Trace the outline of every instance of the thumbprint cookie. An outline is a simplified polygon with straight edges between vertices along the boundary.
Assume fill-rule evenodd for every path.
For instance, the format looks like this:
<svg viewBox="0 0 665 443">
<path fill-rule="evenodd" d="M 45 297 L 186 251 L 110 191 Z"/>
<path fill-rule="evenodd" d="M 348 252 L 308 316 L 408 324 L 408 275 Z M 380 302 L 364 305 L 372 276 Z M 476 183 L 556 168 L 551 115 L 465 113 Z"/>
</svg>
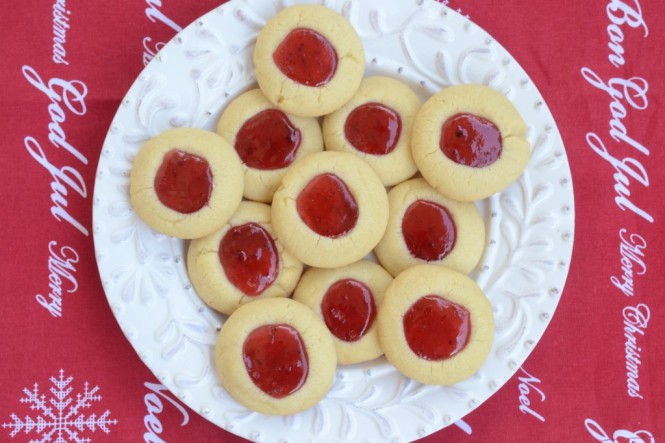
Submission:
<svg viewBox="0 0 665 443">
<path fill-rule="evenodd" d="M 246 92 L 231 101 L 221 114 L 216 126 L 216 132 L 230 142 L 242 161 L 244 169 L 244 198 L 255 201 L 270 202 L 286 170 L 295 160 L 308 153 L 324 150 L 320 126 L 316 119 L 299 117 L 285 113 L 270 102 L 258 88 Z"/>
<path fill-rule="evenodd" d="M 379 337 L 387 359 L 404 375 L 424 384 L 441 385 L 451 385 L 469 378 L 481 367 L 489 355 L 494 335 L 494 323 L 491 305 L 483 292 L 473 280 L 465 275 L 449 269 L 431 265 L 417 265 L 404 271 L 395 278 L 386 291 L 378 318 Z"/>
<path fill-rule="evenodd" d="M 240 305 L 262 298 L 289 296 L 295 287 L 301 275 L 303 267 L 302 263 L 286 250 L 279 240 L 275 238 L 271 224 L 271 211 L 267 204 L 246 201 L 241 203 L 238 209 L 226 224 L 219 230 L 205 237 L 193 240 L 190 244 L 187 256 L 187 265 L 189 277 L 199 297 L 212 308 L 225 314 L 230 314 Z"/>
<path fill-rule="evenodd" d="M 234 399 L 251 410 L 268 415 L 290 415 L 304 410 L 318 403 L 328 392 L 332 384 L 336 369 L 336 356 L 332 337 L 325 325 L 307 306 L 288 298 L 267 298 L 241 306 L 227 320 L 223 326 L 216 342 L 214 355 L 216 368 L 223 386 Z"/>
<path fill-rule="evenodd" d="M 378 264 L 367 260 L 362 260 L 344 267 L 331 269 L 311 268 L 304 273 L 294 293 L 293 298 L 309 306 L 324 322 L 333 336 L 337 353 L 338 364 L 349 364 L 363 362 L 377 358 L 383 354 L 379 341 L 375 319 L 386 289 L 392 280 L 392 276 Z"/>
<path fill-rule="evenodd" d="M 503 189 L 515 181 L 526 168 L 530 154 L 530 145 L 526 137 L 526 124 L 513 104 L 498 91 L 484 85 L 468 84 L 448 87 L 428 99 L 417 114 L 412 133 L 412 155 L 423 177 L 438 191 L 447 197 L 461 201 L 472 201 L 486 198 Z"/>
<path fill-rule="evenodd" d="M 307 4 L 287 7 L 269 19 L 258 35 L 253 58 L 256 78 L 260 88 L 270 101 L 286 112 L 307 117 L 321 116 L 336 110 L 352 97 L 359 87 L 365 68 L 364 50 L 357 32 L 344 16 L 322 5 Z"/>
<path fill-rule="evenodd" d="M 371 252 L 383 235 L 388 221 L 388 200 L 386 191 L 379 178 L 367 163 L 352 153 L 324 151 L 307 155 L 293 164 L 287 172 L 274 196 L 272 204 L 272 222 L 277 236 L 287 249 L 305 264 L 316 267 L 332 268 L 350 264 L 361 259 Z"/>
<path fill-rule="evenodd" d="M 227 141 L 213 132 L 192 128 L 180 128 L 167 131 L 147 141 L 134 158 L 130 175 L 130 197 L 132 206 L 140 218 L 153 229 L 173 237 L 188 239 L 203 237 L 220 228 L 229 219 L 240 203 L 243 191 L 243 172 L 239 158 Z"/>
<path fill-rule="evenodd" d="M 380 76 L 364 78 L 359 89 L 352 99 L 335 112 L 324 117 L 323 124 L 324 143 L 327 150 L 351 152 L 363 158 L 375 171 L 385 186 L 392 186 L 409 178 L 418 171 L 411 154 L 410 139 L 413 121 L 421 105 L 420 100 L 410 87 L 396 79 Z"/>
<path fill-rule="evenodd" d="M 485 225 L 479 211 L 473 202 L 460 202 L 447 198 L 440 194 L 423 179 L 417 178 L 402 183 L 391 189 L 388 195 L 390 211 L 388 223 L 384 236 L 374 250 L 378 259 L 387 271 L 394 275 L 413 265 L 425 263 L 449 267 L 463 273 L 468 273 L 477 265 L 484 250 L 485 242 Z"/>
</svg>

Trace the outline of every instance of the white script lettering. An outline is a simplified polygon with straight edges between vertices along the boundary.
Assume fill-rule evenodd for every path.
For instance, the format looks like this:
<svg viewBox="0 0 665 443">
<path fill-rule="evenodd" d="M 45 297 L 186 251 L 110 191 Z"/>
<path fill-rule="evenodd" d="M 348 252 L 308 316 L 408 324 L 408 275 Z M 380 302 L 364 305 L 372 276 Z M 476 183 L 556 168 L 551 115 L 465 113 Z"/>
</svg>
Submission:
<svg viewBox="0 0 665 443">
<path fill-rule="evenodd" d="M 645 255 L 643 251 L 647 245 L 646 240 L 638 234 L 632 234 L 626 237 L 626 229 L 621 229 L 619 233 L 621 241 L 620 246 L 621 264 L 622 274 L 621 278 L 612 275 L 610 279 L 614 286 L 621 290 L 624 295 L 633 297 L 634 293 L 634 279 L 635 275 L 643 275 L 647 272 L 647 267 L 644 259 Z M 635 266 L 638 269 L 634 270 Z"/>
<path fill-rule="evenodd" d="M 626 104 L 631 108 L 644 111 L 648 106 L 647 92 L 648 88 L 648 82 L 640 77 L 634 77 L 629 79 L 613 78 L 606 83 L 591 69 L 584 67 L 581 71 L 584 78 L 591 85 L 607 93 L 613 99 L 609 106 L 612 117 L 609 123 L 609 135 L 618 143 L 624 142 L 641 153 L 648 156 L 650 153 L 649 149 L 629 135 L 626 126 L 623 121 L 628 115 Z M 615 203 L 624 211 L 628 210 L 638 215 L 648 221 L 653 223 L 653 218 L 648 212 L 634 204 L 631 198 L 631 179 L 636 181 L 644 187 L 649 187 L 649 179 L 646 169 L 640 161 L 630 157 L 619 159 L 610 154 L 602 139 L 595 133 L 589 132 L 586 136 L 586 140 L 589 147 L 614 168 L 615 192 L 616 192 Z"/>
<path fill-rule="evenodd" d="M 462 419 L 460 419 L 454 423 L 457 427 L 468 435 L 472 435 L 472 429 L 470 425 Z"/>
<path fill-rule="evenodd" d="M 644 399 L 640 393 L 639 376 L 639 366 L 642 364 L 640 358 L 642 349 L 638 346 L 636 333 L 640 336 L 644 336 L 650 317 L 650 311 L 647 305 L 640 304 L 635 307 L 625 307 L 623 310 L 624 326 L 625 348 L 626 374 L 627 393 L 630 397 L 635 398 Z"/>
<path fill-rule="evenodd" d="M 66 47 L 65 49 L 67 31 L 70 27 L 69 22 L 69 16 L 72 12 L 66 9 L 66 0 L 55 0 L 53 7 L 53 52 L 52 59 L 54 63 L 69 65 L 69 63 L 66 59 Z"/>
<path fill-rule="evenodd" d="M 162 7 L 162 0 L 145 0 L 148 7 L 145 11 L 146 15 L 152 23 L 163 23 L 174 31 L 178 32 L 182 31 L 182 27 L 180 26 L 162 12 L 160 8 Z"/>
<path fill-rule="evenodd" d="M 600 442 L 607 443 L 619 443 L 623 442 L 630 443 L 655 443 L 655 439 L 651 433 L 645 430 L 634 431 L 622 430 L 618 430 L 613 433 L 611 438 L 608 434 L 595 420 L 589 418 L 585 420 L 585 426 L 590 435 Z"/>
<path fill-rule="evenodd" d="M 81 116 L 86 113 L 86 105 L 84 100 L 88 91 L 87 86 L 82 82 L 77 80 L 67 81 L 56 78 L 49 80 L 47 86 L 36 71 L 31 66 L 23 66 L 22 70 L 25 77 L 32 85 L 47 96 L 51 102 L 48 107 L 48 111 L 52 121 L 48 124 L 49 134 L 49 141 L 57 148 L 63 148 L 84 164 L 88 163 L 87 158 L 79 151 L 67 141 L 65 133 L 61 125 L 66 121 L 66 115 L 61 103 L 65 105 L 66 109 L 75 115 Z"/>
<path fill-rule="evenodd" d="M 148 64 L 161 49 L 165 46 L 165 42 L 156 42 L 151 49 L 149 46 L 152 42 L 152 37 L 145 37 L 143 40 L 143 50 L 144 48 L 143 57 L 143 63 L 146 67 Z"/>
<path fill-rule="evenodd" d="M 161 9 L 162 5 L 162 0 L 146 0 L 146 5 L 148 6 L 145 10 L 145 14 L 152 23 L 162 23 L 172 30 L 176 32 L 182 31 L 182 27 L 175 23 L 172 19 L 165 15 Z M 143 63 L 145 67 L 166 44 L 160 40 L 156 42 L 150 47 L 153 41 L 151 37 L 145 37 L 143 40 Z"/>
<path fill-rule="evenodd" d="M 608 134 L 616 143 L 624 143 L 644 155 L 649 156 L 649 149 L 630 135 L 624 121 L 628 116 L 629 109 L 646 110 L 649 104 L 647 96 L 649 84 L 643 77 L 635 76 L 627 79 L 615 77 L 605 81 L 589 67 L 582 67 L 581 74 L 590 85 L 606 93 L 610 98 L 609 110 L 611 115 Z M 601 137 L 592 131 L 585 136 L 588 146 L 614 167 L 615 193 L 615 202 L 622 211 L 630 211 L 653 224 L 653 217 L 645 210 L 634 203 L 634 198 L 631 198 L 631 179 L 645 187 L 649 187 L 649 179 L 646 169 L 639 159 L 628 157 L 619 159 L 610 153 Z M 608 44 L 611 51 L 609 62 L 617 68 L 625 64 L 623 41 L 625 36 L 620 26 L 626 25 L 635 28 L 644 28 L 644 36 L 648 36 L 648 29 L 642 15 L 639 3 L 635 0 L 635 8 L 621 1 L 613 0 L 608 3 L 606 11 L 611 23 L 607 29 L 610 40 Z"/>
<path fill-rule="evenodd" d="M 648 99 L 647 94 L 649 87 L 648 82 L 644 79 L 640 77 L 633 77 L 629 79 L 617 78 L 613 78 L 606 82 L 601 79 L 594 71 L 584 66 L 581 71 L 583 76 L 587 82 L 596 88 L 607 93 L 613 99 L 609 106 L 612 117 L 609 122 L 610 129 L 609 134 L 617 143 L 624 142 L 636 149 L 641 153 L 645 155 L 649 155 L 649 150 L 640 143 L 628 135 L 626 125 L 622 122 L 628 116 L 628 110 L 623 102 L 624 102 L 631 108 L 638 110 L 644 110 L 648 108 Z"/>
<path fill-rule="evenodd" d="M 520 404 L 519 409 L 522 413 L 530 415 L 544 423 L 545 418 L 531 408 L 531 401 L 528 396 L 533 391 L 537 392 L 540 397 L 540 401 L 543 402 L 546 398 L 544 392 L 536 385 L 541 383 L 541 380 L 528 373 L 524 368 L 520 368 L 520 371 L 525 375 L 518 378 L 519 382 L 518 389 L 520 394 L 519 399 Z"/>
<path fill-rule="evenodd" d="M 51 214 L 56 220 L 60 222 L 64 220 L 70 224 L 83 234 L 88 236 L 88 230 L 67 211 L 68 202 L 67 197 L 69 193 L 68 188 L 74 191 L 84 199 L 87 195 L 86 186 L 82 176 L 77 170 L 69 166 L 65 166 L 58 168 L 49 162 L 43 150 L 37 141 L 32 137 L 26 137 L 24 140 L 25 147 L 33 158 L 43 167 L 48 171 L 53 179 L 51 183 L 51 200 L 52 204 L 51 209 Z"/>
<path fill-rule="evenodd" d="M 643 28 L 644 32 L 643 36 L 647 37 L 649 32 L 645 21 L 642 15 L 641 7 L 638 0 L 634 0 L 635 7 L 634 8 L 628 5 L 623 1 L 619 0 L 612 0 L 607 4 L 606 11 L 608 17 L 612 23 L 619 26 L 626 25 L 632 28 Z"/>
<path fill-rule="evenodd" d="M 79 262 L 79 255 L 74 249 L 68 246 L 64 246 L 56 251 L 57 242 L 51 241 L 48 246 L 49 252 L 48 266 L 49 274 L 49 301 L 42 295 L 38 293 L 35 297 L 39 304 L 47 310 L 53 317 L 61 317 L 62 311 L 63 282 L 69 285 L 65 290 L 68 293 L 76 292 L 78 288 L 78 283 L 73 273 L 76 272 L 75 264 Z"/>
<path fill-rule="evenodd" d="M 87 94 L 87 86 L 83 83 L 76 80 L 68 82 L 61 79 L 51 79 L 46 85 L 35 70 L 28 66 L 23 66 L 23 73 L 26 79 L 35 87 L 49 98 L 50 102 L 47 108 L 52 121 L 48 124 L 49 140 L 54 147 L 64 149 L 86 166 L 89 160 L 67 140 L 66 134 L 61 124 L 66 121 L 66 110 L 79 117 L 86 113 L 86 106 L 84 100 Z M 85 198 L 87 197 L 87 189 L 81 173 L 75 168 L 71 166 L 64 166 L 59 168 L 51 163 L 38 141 L 34 137 L 28 136 L 24 139 L 25 148 L 30 154 L 42 167 L 48 171 L 53 179 L 51 183 L 52 197 L 51 213 L 57 221 L 66 221 L 87 237 L 89 231 L 75 218 L 68 211 L 69 202 L 68 198 L 70 190 Z"/>
<path fill-rule="evenodd" d="M 632 8 L 622 1 L 613 0 L 608 3 L 606 10 L 607 15 L 611 22 L 607 28 L 607 32 L 610 39 L 608 46 L 612 52 L 607 58 L 613 66 L 617 68 L 625 64 L 625 60 L 623 56 L 625 50 L 622 45 L 624 39 L 624 35 L 621 25 L 627 25 L 632 28 L 636 28 L 640 27 L 644 28 L 644 37 L 648 36 L 648 29 L 642 15 L 641 8 L 637 0 L 635 2 L 636 8 Z"/>
<path fill-rule="evenodd" d="M 630 210 L 629 211 L 652 223 L 654 220 L 652 215 L 645 210 L 633 203 L 631 199 L 630 180 L 630 176 L 641 184 L 648 187 L 649 183 L 647 172 L 643 165 L 637 160 L 633 158 L 627 157 L 620 160 L 610 154 L 599 136 L 594 133 L 588 133 L 586 139 L 588 146 L 602 158 L 612 165 L 615 171 L 614 176 L 615 184 L 614 188 L 616 193 L 615 202 L 622 211 Z"/>
<path fill-rule="evenodd" d="M 183 418 L 181 426 L 185 426 L 189 421 L 189 416 L 187 410 L 175 400 L 170 397 L 165 393 L 169 392 L 167 388 L 160 384 L 145 382 L 144 386 L 152 391 L 144 396 L 144 402 L 148 412 L 144 418 L 144 425 L 147 431 L 144 435 L 144 442 L 149 443 L 166 443 L 159 436 L 163 430 L 163 425 L 157 416 L 163 411 L 163 405 L 161 398 L 166 400 L 178 410 L 182 414 Z"/>
</svg>

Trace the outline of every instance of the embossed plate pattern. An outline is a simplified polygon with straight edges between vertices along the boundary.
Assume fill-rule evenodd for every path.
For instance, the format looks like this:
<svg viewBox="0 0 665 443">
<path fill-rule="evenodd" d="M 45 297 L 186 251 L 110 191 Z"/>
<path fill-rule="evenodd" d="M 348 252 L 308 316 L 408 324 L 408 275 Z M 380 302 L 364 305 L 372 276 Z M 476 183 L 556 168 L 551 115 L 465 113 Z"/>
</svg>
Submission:
<svg viewBox="0 0 665 443">
<path fill-rule="evenodd" d="M 494 305 L 496 339 L 488 360 L 475 376 L 452 387 L 425 386 L 403 377 L 383 359 L 366 364 L 340 367 L 330 393 L 316 406 L 296 415 L 270 418 L 247 410 L 230 398 L 218 382 L 212 362 L 213 343 L 225 318 L 209 309 L 199 300 L 188 279 L 184 261 L 185 242 L 156 233 L 141 222 L 131 208 L 128 195 L 128 177 L 133 158 L 143 141 L 171 127 L 190 126 L 212 129 L 226 102 L 255 85 L 251 56 L 256 35 L 270 15 L 298 0 L 232 0 L 198 19 L 164 47 L 132 85 L 113 120 L 101 152 L 93 200 L 93 227 L 97 262 L 107 299 L 121 328 L 141 359 L 180 400 L 215 424 L 247 439 L 269 442 L 310 441 L 356 441 L 361 435 L 365 441 L 407 441 L 420 438 L 451 424 L 482 404 L 514 374 L 536 345 L 553 316 L 566 279 L 573 244 L 574 212 L 572 181 L 564 147 L 553 118 L 534 84 L 510 54 L 477 25 L 432 0 L 402 0 L 394 3 L 377 0 L 326 0 L 323 4 L 344 14 L 357 29 L 365 45 L 368 74 L 388 74 L 409 83 L 423 99 L 444 87 L 461 83 L 485 83 L 503 93 L 514 103 L 527 122 L 532 154 L 527 170 L 519 180 L 503 192 L 478 203 L 486 221 L 488 236 L 485 254 L 473 275 Z"/>
</svg>

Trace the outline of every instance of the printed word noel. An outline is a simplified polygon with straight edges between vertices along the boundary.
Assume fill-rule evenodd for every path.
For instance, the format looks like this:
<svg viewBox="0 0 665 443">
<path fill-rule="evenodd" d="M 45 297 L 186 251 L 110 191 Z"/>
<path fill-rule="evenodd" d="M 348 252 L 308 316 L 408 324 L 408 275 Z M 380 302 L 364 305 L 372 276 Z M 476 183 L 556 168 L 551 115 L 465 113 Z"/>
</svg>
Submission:
<svg viewBox="0 0 665 443">
<path fill-rule="evenodd" d="M 144 396 L 144 403 L 147 409 L 147 413 L 144 418 L 144 425 L 147 431 L 144 434 L 144 443 L 166 443 L 159 435 L 163 432 L 163 425 L 157 416 L 163 411 L 164 407 L 162 400 L 165 400 L 175 407 L 183 416 L 183 420 L 180 426 L 185 426 L 189 421 L 189 415 L 186 409 L 175 400 L 167 395 L 168 389 L 160 384 L 146 382 L 143 385 L 151 391 Z"/>
<path fill-rule="evenodd" d="M 532 398 L 528 396 L 533 393 L 537 393 L 538 397 L 541 402 L 545 401 L 546 397 L 544 392 L 537 385 L 541 383 L 541 380 L 528 373 L 524 368 L 520 368 L 520 371 L 525 375 L 518 377 L 519 385 L 518 384 L 519 395 L 519 400 L 520 404 L 519 409 L 522 413 L 532 416 L 542 422 L 546 419 L 539 413 L 531 406 Z"/>
</svg>

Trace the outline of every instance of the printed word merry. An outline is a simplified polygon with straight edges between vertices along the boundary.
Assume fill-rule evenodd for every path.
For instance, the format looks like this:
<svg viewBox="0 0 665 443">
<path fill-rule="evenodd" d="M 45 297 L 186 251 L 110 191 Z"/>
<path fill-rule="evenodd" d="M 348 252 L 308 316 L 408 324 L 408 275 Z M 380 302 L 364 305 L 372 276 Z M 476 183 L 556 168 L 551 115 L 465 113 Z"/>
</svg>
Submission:
<svg viewBox="0 0 665 443">
<path fill-rule="evenodd" d="M 144 435 L 144 442 L 149 443 L 166 443 L 159 435 L 163 430 L 163 425 L 157 416 L 163 411 L 163 407 L 162 399 L 167 401 L 177 409 L 182 414 L 183 418 L 181 426 L 185 426 L 189 421 L 189 416 L 187 410 L 175 400 L 167 395 L 168 391 L 166 387 L 160 384 L 146 382 L 143 385 L 151 391 L 144 396 L 144 403 L 147 409 L 147 413 L 144 418 L 144 425 L 147 431 Z"/>
<path fill-rule="evenodd" d="M 79 255 L 74 249 L 68 246 L 64 246 L 56 251 L 57 242 L 51 241 L 48 246 L 49 252 L 48 266 L 49 276 L 49 290 L 48 299 L 39 293 L 35 297 L 39 304 L 49 312 L 53 317 L 61 317 L 62 313 L 62 305 L 63 283 L 69 286 L 64 290 L 68 293 L 77 292 L 78 284 L 74 274 L 76 271 L 75 264 L 79 262 Z"/>
<path fill-rule="evenodd" d="M 69 22 L 69 16 L 72 12 L 66 9 L 66 0 L 56 0 L 53 6 L 53 44 L 52 59 L 54 63 L 69 65 L 68 61 L 66 59 L 66 50 L 65 46 L 66 42 L 67 31 L 70 27 Z"/>
<path fill-rule="evenodd" d="M 630 397 L 644 399 L 640 393 L 639 376 L 639 366 L 641 365 L 640 354 L 642 350 L 637 343 L 638 336 L 644 336 L 650 317 L 650 311 L 647 305 L 640 304 L 635 307 L 625 307 L 623 310 L 624 326 L 625 348 L 626 374 L 627 392 Z"/>
<path fill-rule="evenodd" d="M 655 443 L 655 438 L 651 433 L 645 430 L 632 431 L 624 430 L 616 430 L 611 437 L 608 434 L 595 420 L 589 418 L 585 420 L 585 426 L 590 435 L 600 442 L 607 443 L 621 443 L 625 442 L 636 443 Z"/>
<path fill-rule="evenodd" d="M 50 102 L 47 109 L 51 120 L 48 126 L 48 138 L 53 147 L 65 150 L 83 165 L 87 165 L 88 161 L 86 157 L 67 140 L 67 136 L 62 124 L 66 122 L 68 112 L 79 117 L 86 113 L 86 105 L 84 100 L 88 90 L 86 85 L 79 80 L 67 81 L 57 78 L 50 79 L 47 84 L 31 66 L 24 66 L 22 70 L 25 77 L 29 83 L 46 95 Z M 81 173 L 74 167 L 68 165 L 59 167 L 51 163 L 37 139 L 29 135 L 23 139 L 25 147 L 33 158 L 50 174 L 52 179 L 51 186 L 51 214 L 58 222 L 65 221 L 87 237 L 89 231 L 68 211 L 70 190 L 83 198 L 87 198 L 87 188 Z"/>
<path fill-rule="evenodd" d="M 524 368 L 520 368 L 520 371 L 525 375 L 518 377 L 519 383 L 518 387 L 519 393 L 519 400 L 520 404 L 519 409 L 522 413 L 530 415 L 544 423 L 545 418 L 531 408 L 531 401 L 529 397 L 529 394 L 534 391 L 539 394 L 540 400 L 542 403 L 546 398 L 544 393 L 537 385 L 541 383 L 541 380 L 528 373 Z"/>
<path fill-rule="evenodd" d="M 145 13 L 148 19 L 153 23 L 160 23 L 165 25 L 176 33 L 182 31 L 182 27 L 166 15 L 165 15 L 161 9 L 163 5 L 161 0 L 146 0 L 147 9 L 145 9 Z M 145 37 L 143 40 L 143 63 L 145 67 L 153 58 L 156 54 L 165 44 L 164 42 L 158 41 L 153 44 L 153 41 L 151 37 Z"/>
<path fill-rule="evenodd" d="M 626 229 L 620 229 L 619 236 L 621 240 L 620 246 L 621 266 L 622 274 L 621 279 L 615 276 L 611 276 L 610 281 L 625 295 L 631 297 L 634 295 L 634 279 L 635 275 L 643 275 L 647 272 L 647 267 L 644 260 L 645 254 L 643 250 L 647 248 L 647 243 L 645 239 L 638 234 L 632 234 L 626 237 Z"/>
</svg>

